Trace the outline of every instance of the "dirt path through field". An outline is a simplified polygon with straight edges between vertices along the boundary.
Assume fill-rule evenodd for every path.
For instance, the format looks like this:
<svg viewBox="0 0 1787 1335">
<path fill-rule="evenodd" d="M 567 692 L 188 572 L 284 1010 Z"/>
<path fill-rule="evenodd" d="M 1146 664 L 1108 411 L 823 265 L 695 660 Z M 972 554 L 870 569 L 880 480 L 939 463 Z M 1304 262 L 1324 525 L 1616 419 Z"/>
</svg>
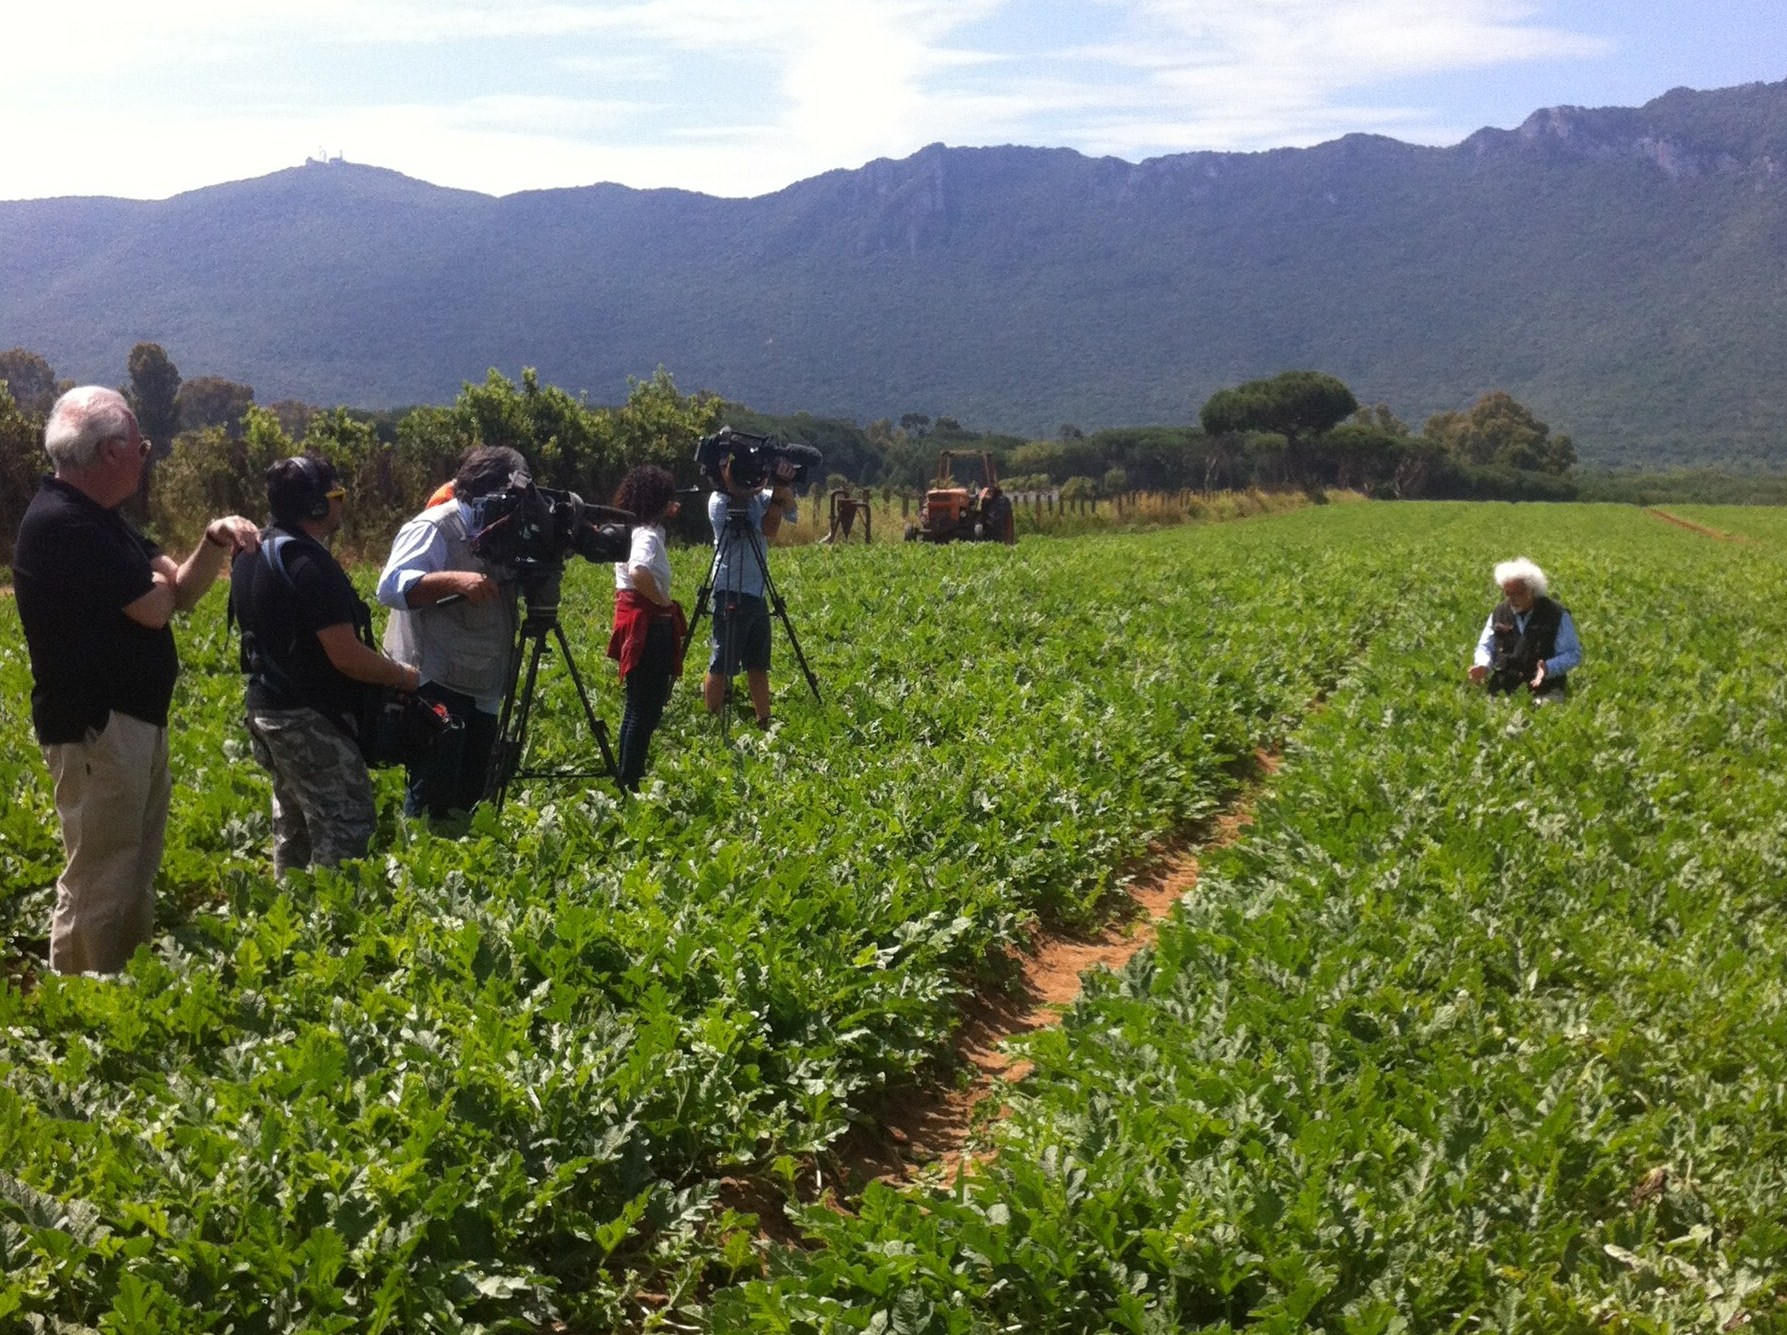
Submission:
<svg viewBox="0 0 1787 1335">
<path fill-rule="evenodd" d="M 1645 512 L 1655 518 L 1717 540 L 1740 543 L 1750 545 L 1754 541 L 1746 537 L 1716 529 L 1679 517 L 1668 511 L 1657 507 L 1648 507 Z"/>
<path fill-rule="evenodd" d="M 1059 1023 L 1063 1011 L 1080 995 L 1083 973 L 1097 966 L 1120 972 L 1135 954 L 1153 942 L 1157 928 L 1176 902 L 1197 886 L 1200 854 L 1232 842 L 1252 820 L 1252 806 L 1260 787 L 1279 766 L 1278 754 L 1259 750 L 1233 798 L 1190 839 L 1158 849 L 1128 886 L 1133 909 L 1122 914 L 1094 939 L 1039 932 L 1020 961 L 1019 979 L 1007 989 L 982 993 L 964 1006 L 964 1022 L 954 1045 L 960 1068 L 970 1074 L 966 1083 L 954 1088 L 923 1087 L 900 1092 L 876 1110 L 880 1133 L 860 1133 L 837 1151 L 834 1173 L 855 1189 L 873 1180 L 907 1181 L 935 1164 L 948 1177 L 961 1163 L 976 1127 L 1004 1115 L 1004 1090 L 1024 1078 L 1030 1068 L 1000 1050 L 1008 1039 Z"/>
</svg>

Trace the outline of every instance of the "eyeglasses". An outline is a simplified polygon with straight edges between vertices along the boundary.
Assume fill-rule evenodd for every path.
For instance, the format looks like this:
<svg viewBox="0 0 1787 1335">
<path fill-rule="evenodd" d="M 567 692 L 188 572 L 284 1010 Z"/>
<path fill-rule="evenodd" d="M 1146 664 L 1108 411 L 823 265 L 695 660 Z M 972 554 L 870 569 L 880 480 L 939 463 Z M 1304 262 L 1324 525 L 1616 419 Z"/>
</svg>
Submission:
<svg viewBox="0 0 1787 1335">
<path fill-rule="evenodd" d="M 152 443 L 148 438 L 139 437 L 136 449 L 136 457 L 141 458 L 147 458 L 152 450 Z M 129 446 L 130 441 L 128 436 L 116 436 L 108 439 L 101 444 L 115 441 Z"/>
</svg>

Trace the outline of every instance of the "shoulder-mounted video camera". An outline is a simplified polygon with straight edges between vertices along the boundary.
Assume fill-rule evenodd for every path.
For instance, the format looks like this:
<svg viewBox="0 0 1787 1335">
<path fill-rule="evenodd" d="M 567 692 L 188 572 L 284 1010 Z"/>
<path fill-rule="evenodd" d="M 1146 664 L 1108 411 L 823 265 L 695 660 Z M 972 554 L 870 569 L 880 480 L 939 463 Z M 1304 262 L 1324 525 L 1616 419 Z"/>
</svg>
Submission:
<svg viewBox="0 0 1787 1335">
<path fill-rule="evenodd" d="M 725 425 L 716 433 L 700 438 L 694 460 L 713 487 L 724 490 L 726 484 L 722 466 L 728 464 L 733 486 L 749 490 L 759 489 L 768 484 L 778 461 L 787 460 L 795 469 L 791 484 L 797 491 L 807 486 L 809 471 L 823 466 L 823 455 L 811 445 L 782 441 L 775 437 L 742 432 Z"/>
<path fill-rule="evenodd" d="M 518 479 L 507 488 L 470 501 L 475 523 L 469 545 L 478 557 L 493 564 L 519 569 L 561 564 L 573 553 L 590 562 L 618 561 L 628 557 L 635 516 L 625 511 L 587 503 L 574 492 L 540 487 Z"/>
</svg>

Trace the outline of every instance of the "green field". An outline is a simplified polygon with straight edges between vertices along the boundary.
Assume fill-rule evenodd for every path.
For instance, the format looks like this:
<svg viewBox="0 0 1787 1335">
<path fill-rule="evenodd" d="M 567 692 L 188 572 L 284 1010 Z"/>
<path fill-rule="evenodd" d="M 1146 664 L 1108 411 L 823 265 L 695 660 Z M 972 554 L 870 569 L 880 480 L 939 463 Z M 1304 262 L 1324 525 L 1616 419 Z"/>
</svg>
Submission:
<svg viewBox="0 0 1787 1335">
<path fill-rule="evenodd" d="M 1662 508 L 1670 515 L 1732 537 L 1766 543 L 1779 551 L 1787 552 L 1787 509 L 1769 506 L 1737 505 L 1668 505 Z"/>
<path fill-rule="evenodd" d="M 215 595 L 185 623 L 174 763 L 179 776 L 157 947 L 121 982 L 49 978 L 0 990 L 0 1328 L 144 1330 L 865 1330 L 1766 1330 L 1787 1327 L 1787 795 L 1782 792 L 1786 545 L 1718 541 L 1625 507 L 1331 506 L 1231 524 L 1000 547 L 784 549 L 773 560 L 827 700 L 815 705 L 783 652 L 775 733 L 736 728 L 726 746 L 680 686 L 642 800 L 542 784 L 454 843 L 397 819 L 395 776 L 381 777 L 385 821 L 368 862 L 278 888 L 269 881 L 266 792 L 236 723 L 240 692 Z M 936 1082 L 965 999 L 1004 980 L 1035 926 L 1083 930 L 1121 909 L 1124 868 L 1234 801 L 1256 747 L 1283 751 L 1246 830 L 1123 977 L 1099 976 L 1062 1026 L 1024 1041 L 1035 1067 L 972 1173 L 910 1189 L 856 1188 L 847 1148 L 894 1090 Z M 1492 595 L 1489 564 L 1522 551 L 1543 564 L 1580 625 L 1589 657 L 1567 705 L 1485 700 L 1459 683 Z M 0 932 L 15 981 L 40 954 L 59 851 L 41 761 L 22 743 L 0 760 Z M 606 665 L 607 571 L 576 570 L 565 617 L 611 721 L 619 709 Z M 26 738 L 24 653 L 10 603 L 0 607 L 0 706 L 9 735 Z M 536 730 L 550 755 L 582 749 L 558 683 Z M 695 550 L 677 568 L 685 597 L 705 562 Z M 766 1225 L 781 1201 L 800 1233 Z"/>
</svg>

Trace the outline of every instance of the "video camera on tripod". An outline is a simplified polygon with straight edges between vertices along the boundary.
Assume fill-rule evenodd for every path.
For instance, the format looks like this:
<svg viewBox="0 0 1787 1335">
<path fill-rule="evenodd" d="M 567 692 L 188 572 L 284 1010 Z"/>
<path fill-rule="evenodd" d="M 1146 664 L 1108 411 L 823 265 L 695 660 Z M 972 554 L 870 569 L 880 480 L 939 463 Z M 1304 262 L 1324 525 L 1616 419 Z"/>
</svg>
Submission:
<svg viewBox="0 0 1787 1335">
<path fill-rule="evenodd" d="M 823 466 L 823 454 L 811 445 L 784 441 L 772 436 L 746 433 L 724 425 L 718 432 L 700 439 L 694 458 L 703 474 L 715 488 L 724 490 L 726 485 L 722 466 L 727 464 L 733 486 L 753 491 L 768 484 L 778 461 L 785 460 L 795 468 L 791 484 L 797 491 L 806 487 L 810 471 Z"/>
<path fill-rule="evenodd" d="M 476 557 L 513 572 L 528 607 L 519 627 L 500 713 L 485 794 L 500 811 L 511 783 L 518 778 L 540 778 L 558 781 L 616 776 L 617 771 L 607 728 L 596 714 L 557 613 L 565 561 L 573 553 L 592 563 L 627 559 L 637 516 L 622 510 L 587 503 L 574 492 L 539 487 L 524 473 L 516 472 L 507 488 L 471 500 L 475 528 L 469 542 Z M 522 766 L 541 664 L 550 637 L 556 644 L 603 760 L 603 769 L 527 769 Z"/>
<path fill-rule="evenodd" d="M 823 466 L 822 452 L 811 446 L 745 432 L 727 426 L 699 441 L 694 460 L 715 489 L 727 494 L 724 524 L 714 510 L 709 511 L 715 530 L 715 555 L 699 592 L 688 633 L 692 640 L 704 615 L 717 611 L 713 601 L 724 594 L 735 602 L 747 595 L 763 597 L 770 614 L 782 622 L 791 648 L 816 699 L 820 699 L 819 685 L 802 651 L 785 604 L 768 570 L 760 518 L 754 516 L 743 497 L 772 484 L 798 490 L 806 485 L 811 471 Z M 717 659 L 727 673 L 737 671 L 732 639 L 737 633 L 735 617 L 727 616 Z M 723 568 L 727 572 L 728 586 L 715 592 Z M 721 728 L 725 731 L 727 714 L 720 710 Z"/>
<path fill-rule="evenodd" d="M 540 487 L 520 474 L 508 487 L 471 501 L 475 527 L 470 542 L 473 552 L 485 561 L 521 572 L 544 566 L 561 566 L 572 553 L 592 562 L 624 560 L 628 556 L 635 517 L 628 512 L 589 503 L 573 492 Z"/>
</svg>

